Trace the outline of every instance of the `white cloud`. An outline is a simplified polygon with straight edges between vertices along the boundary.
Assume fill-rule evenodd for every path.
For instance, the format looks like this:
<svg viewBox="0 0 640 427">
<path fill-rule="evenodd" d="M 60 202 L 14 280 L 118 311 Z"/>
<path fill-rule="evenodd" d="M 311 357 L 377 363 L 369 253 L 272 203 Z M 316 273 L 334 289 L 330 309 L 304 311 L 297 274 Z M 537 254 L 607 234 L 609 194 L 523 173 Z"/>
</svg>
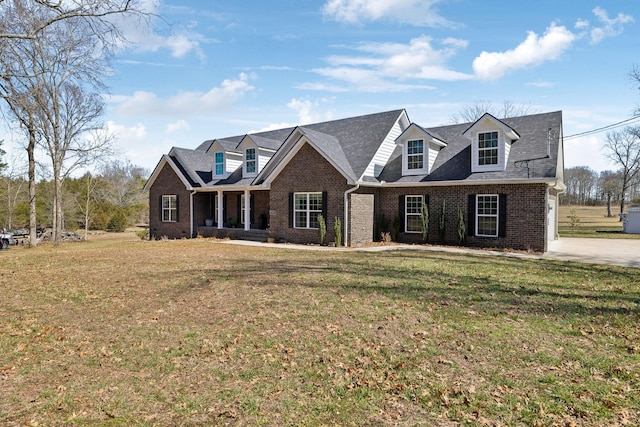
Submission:
<svg viewBox="0 0 640 427">
<path fill-rule="evenodd" d="M 191 128 L 189 124 L 186 120 L 181 119 L 173 123 L 170 123 L 167 127 L 166 132 L 168 133 L 172 133 L 177 132 L 183 130 L 190 130 Z"/>
<path fill-rule="evenodd" d="M 503 52 L 489 52 L 483 51 L 473 62 L 473 68 L 478 78 L 488 80 L 498 79 L 508 72 L 526 67 L 538 65 L 544 62 L 560 58 L 563 53 L 570 48 L 577 36 L 563 26 L 556 26 L 553 22 L 542 37 L 533 32 L 528 32 L 527 38 L 514 49 Z"/>
<path fill-rule="evenodd" d="M 624 28 L 624 24 L 634 22 L 634 18 L 630 15 L 620 13 L 614 18 L 609 18 L 607 11 L 599 7 L 595 7 L 592 11 L 599 21 L 603 26 L 592 28 L 590 32 L 591 43 L 596 44 L 603 40 L 604 38 L 616 36 L 622 33 Z"/>
<path fill-rule="evenodd" d="M 105 124 L 105 129 L 108 133 L 112 135 L 120 142 L 125 142 L 125 143 L 144 140 L 148 136 L 147 130 L 145 125 L 141 123 L 128 127 L 124 125 L 115 123 L 114 121 L 107 121 Z"/>
<path fill-rule="evenodd" d="M 438 42 L 427 36 L 422 36 L 410 40 L 408 44 L 398 43 L 364 43 L 350 48 L 362 54 L 356 55 L 331 55 L 325 60 L 330 66 L 311 70 L 340 84 L 308 83 L 301 86 L 307 89 L 316 89 L 339 91 L 354 90 L 373 93 L 406 91 L 414 89 L 433 89 L 433 87 L 414 82 L 418 80 L 431 80 L 454 81 L 470 79 L 474 76 L 449 69 L 446 65 L 447 61 L 468 45 L 466 40 L 448 38 Z M 433 47 L 437 42 L 439 47 Z"/>
<path fill-rule="evenodd" d="M 454 27 L 458 25 L 442 17 L 433 7 L 442 0 L 330 0 L 323 6 L 323 14 L 328 17 L 337 21 L 352 24 L 360 24 L 366 21 L 376 21 L 383 20 L 418 26 L 441 27 Z"/>
<path fill-rule="evenodd" d="M 218 86 L 211 89 L 207 92 L 181 92 L 169 98 L 161 99 L 153 92 L 137 91 L 131 96 L 118 97 L 120 103 L 117 107 L 117 113 L 126 116 L 166 116 L 170 117 L 181 116 L 197 117 L 227 110 L 241 97 L 246 93 L 254 89 L 249 83 L 250 78 L 247 74 L 241 73 L 238 78 L 225 80 Z"/>
</svg>

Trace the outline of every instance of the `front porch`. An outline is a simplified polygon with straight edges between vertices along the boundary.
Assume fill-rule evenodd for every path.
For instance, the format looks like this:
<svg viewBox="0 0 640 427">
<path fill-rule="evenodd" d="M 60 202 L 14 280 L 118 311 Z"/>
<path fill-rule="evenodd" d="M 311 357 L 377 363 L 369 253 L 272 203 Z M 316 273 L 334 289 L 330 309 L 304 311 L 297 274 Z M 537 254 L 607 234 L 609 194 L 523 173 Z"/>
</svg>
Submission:
<svg viewBox="0 0 640 427">
<path fill-rule="evenodd" d="M 245 240 L 259 242 L 267 242 L 269 237 L 269 231 L 265 229 L 255 229 L 245 230 L 241 228 L 218 228 L 213 226 L 209 227 L 205 226 L 198 226 L 196 230 L 196 235 L 203 237 L 210 237 L 222 239 Z"/>
</svg>

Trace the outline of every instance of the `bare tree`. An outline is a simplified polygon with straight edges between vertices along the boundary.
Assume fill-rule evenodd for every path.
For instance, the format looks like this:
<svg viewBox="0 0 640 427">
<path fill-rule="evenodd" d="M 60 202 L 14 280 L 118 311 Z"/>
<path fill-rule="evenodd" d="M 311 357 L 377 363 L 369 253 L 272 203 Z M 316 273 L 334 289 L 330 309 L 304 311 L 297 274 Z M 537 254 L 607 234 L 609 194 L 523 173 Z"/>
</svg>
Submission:
<svg viewBox="0 0 640 427">
<path fill-rule="evenodd" d="M 51 159 L 54 178 L 57 188 L 54 200 L 54 242 L 58 242 L 61 229 L 61 193 L 64 176 L 90 159 L 93 154 L 105 147 L 104 139 L 90 139 L 85 137 L 86 133 L 99 127 L 98 120 L 103 108 L 102 100 L 98 94 L 107 75 L 106 68 L 114 48 L 122 41 L 115 25 L 106 18 L 111 15 L 135 12 L 133 8 L 134 0 L 76 0 L 72 2 L 41 0 L 0 0 L 0 97 L 5 100 L 10 112 L 26 132 L 29 167 L 30 217 L 31 244 L 36 245 L 35 178 L 35 146 L 41 142 Z"/>
<path fill-rule="evenodd" d="M 612 218 L 612 201 L 617 200 L 621 187 L 621 173 L 617 171 L 606 170 L 601 172 L 598 181 L 599 191 L 603 198 L 606 199 L 607 207 L 607 216 Z"/>
<path fill-rule="evenodd" d="M 564 181 L 567 188 L 565 197 L 569 203 L 572 203 L 582 205 L 588 204 L 593 201 L 595 194 L 595 190 L 598 176 L 596 172 L 588 167 L 584 166 L 579 166 L 577 167 L 569 168 L 565 170 Z"/>
<path fill-rule="evenodd" d="M 607 141 L 605 145 L 606 156 L 611 162 L 620 168 L 621 177 L 620 186 L 620 213 L 624 213 L 625 199 L 630 186 L 636 182 L 640 176 L 640 127 L 636 126 L 628 126 L 619 131 L 612 131 L 607 134 Z"/>
<path fill-rule="evenodd" d="M 33 21 L 32 25 L 19 28 L 3 25 L 4 21 L 0 19 L 0 39 L 35 39 L 45 29 L 61 21 L 73 19 L 78 20 L 83 20 L 85 24 L 100 32 L 104 32 L 105 29 L 116 29 L 105 18 L 111 15 L 120 15 L 124 13 L 141 13 L 135 9 L 136 0 L 80 0 L 76 1 L 46 0 L 0 0 L 0 17 L 9 15 L 8 10 L 13 8 L 28 11 L 33 7 L 47 12 L 45 19 Z"/>
<path fill-rule="evenodd" d="M 451 123 L 455 124 L 473 122 L 480 118 L 483 114 L 488 113 L 500 119 L 511 117 L 516 117 L 536 113 L 535 109 L 529 104 L 515 104 L 510 101 L 506 100 L 501 104 L 496 104 L 486 100 L 480 100 L 472 104 L 464 106 L 460 111 L 451 117 Z"/>
</svg>

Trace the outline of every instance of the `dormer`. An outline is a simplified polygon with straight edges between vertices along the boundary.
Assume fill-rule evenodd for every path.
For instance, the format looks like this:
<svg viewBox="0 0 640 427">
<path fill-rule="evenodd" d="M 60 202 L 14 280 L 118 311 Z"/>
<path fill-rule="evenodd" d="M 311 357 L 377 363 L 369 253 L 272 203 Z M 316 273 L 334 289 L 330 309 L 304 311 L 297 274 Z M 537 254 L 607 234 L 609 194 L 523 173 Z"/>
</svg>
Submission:
<svg viewBox="0 0 640 427">
<path fill-rule="evenodd" d="M 512 128 L 490 114 L 486 113 L 466 130 L 462 135 L 471 141 L 471 173 L 482 172 L 505 171 L 512 143 L 520 138 L 519 134 Z"/>
<path fill-rule="evenodd" d="M 411 123 L 396 140 L 396 144 L 402 146 L 402 176 L 417 175 L 428 175 L 431 171 L 439 151 L 448 145 L 441 138 L 434 134 L 427 131 L 418 125 Z"/>
<path fill-rule="evenodd" d="M 236 148 L 242 153 L 242 166 L 243 178 L 252 178 L 257 176 L 258 174 L 274 154 L 276 150 L 270 146 L 273 145 L 274 141 L 254 135 L 245 135 Z"/>
<path fill-rule="evenodd" d="M 237 169 L 242 163 L 242 155 L 234 150 L 235 144 L 222 140 L 215 140 L 207 152 L 213 156 L 212 173 L 212 180 L 218 180 L 228 178 L 231 173 Z"/>
</svg>

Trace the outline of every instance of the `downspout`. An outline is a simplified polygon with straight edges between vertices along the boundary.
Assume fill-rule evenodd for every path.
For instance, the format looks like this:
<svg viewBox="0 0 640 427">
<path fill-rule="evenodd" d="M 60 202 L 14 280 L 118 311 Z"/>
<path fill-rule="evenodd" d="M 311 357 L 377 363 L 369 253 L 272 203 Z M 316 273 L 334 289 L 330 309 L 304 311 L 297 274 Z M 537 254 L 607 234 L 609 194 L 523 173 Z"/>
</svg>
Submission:
<svg viewBox="0 0 640 427">
<path fill-rule="evenodd" d="M 353 187 L 345 191 L 344 196 L 344 242 L 345 246 L 348 246 L 349 237 L 348 233 L 349 227 L 348 229 L 349 221 L 348 196 L 353 192 L 358 190 L 360 186 L 360 183 L 356 183 L 355 187 Z"/>
<path fill-rule="evenodd" d="M 193 197 L 196 192 L 194 189 L 190 194 L 190 238 L 194 238 L 194 214 L 193 210 L 194 208 L 194 204 Z"/>
</svg>

